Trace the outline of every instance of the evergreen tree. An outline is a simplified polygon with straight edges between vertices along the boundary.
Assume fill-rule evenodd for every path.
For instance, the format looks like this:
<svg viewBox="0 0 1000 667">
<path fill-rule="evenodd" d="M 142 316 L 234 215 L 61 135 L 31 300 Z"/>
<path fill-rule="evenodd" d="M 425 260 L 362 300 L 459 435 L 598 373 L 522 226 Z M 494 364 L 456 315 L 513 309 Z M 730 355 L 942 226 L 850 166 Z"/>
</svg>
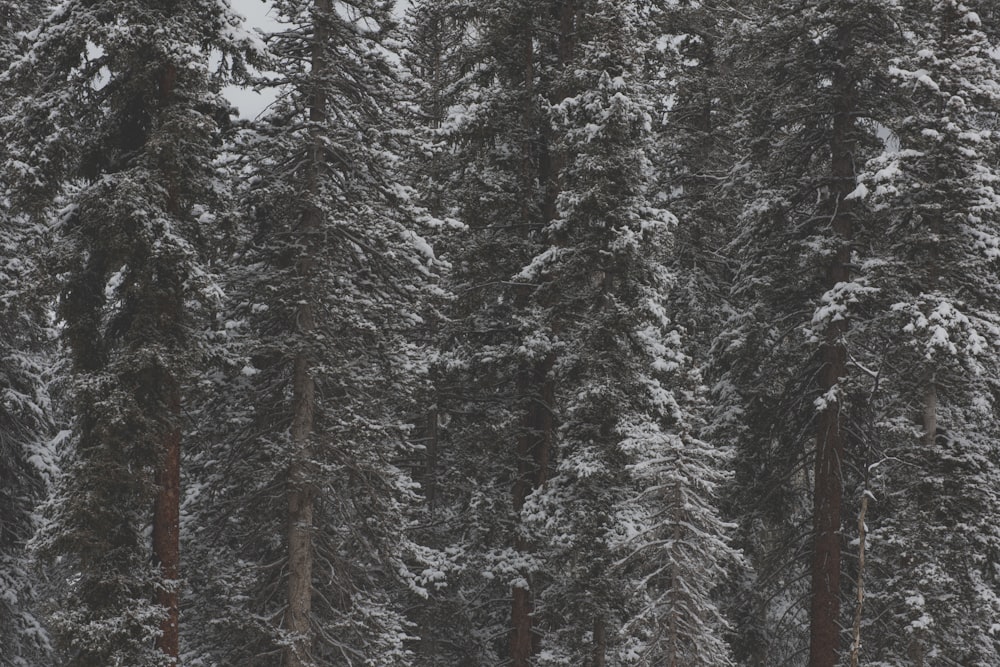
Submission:
<svg viewBox="0 0 1000 667">
<path fill-rule="evenodd" d="M 5 212 L 0 220 L 0 280 L 4 285 L 4 294 L 0 296 L 0 663 L 20 666 L 45 664 L 50 646 L 37 598 L 38 576 L 27 548 L 28 542 L 38 527 L 37 506 L 41 503 L 56 472 L 50 442 L 54 412 L 49 390 L 52 379 L 51 347 L 45 320 L 44 299 L 39 299 L 41 273 L 36 262 L 41 230 L 23 217 Z"/>
<path fill-rule="evenodd" d="M 479 574 L 462 570 L 463 557 L 454 546 L 461 542 L 467 519 L 461 506 L 469 491 L 464 475 L 463 454 L 448 442 L 450 415 L 445 409 L 456 375 L 449 367 L 448 310 L 451 294 L 437 304 L 427 304 L 422 336 L 429 370 L 427 389 L 417 400 L 420 407 L 415 435 L 423 448 L 414 466 L 415 478 L 420 482 L 424 498 L 414 536 L 420 543 L 438 550 L 442 557 L 440 574 L 426 598 L 413 600 L 411 616 L 418 641 L 414 646 L 414 664 L 443 665 L 466 664 L 476 652 L 476 631 L 469 622 L 468 601 L 463 597 L 469 586 L 474 587 Z M 462 3 L 437 1 L 411 2 L 406 15 L 404 63 L 409 107 L 405 119 L 415 139 L 406 160 L 405 174 L 433 229 L 430 239 L 439 257 L 450 257 L 460 251 L 465 239 L 465 225 L 455 218 L 457 196 L 453 189 L 452 174 L 462 169 L 460 152 L 454 150 L 446 126 L 454 98 L 462 88 L 470 14 Z M 443 287 L 447 285 L 449 265 L 446 259 L 441 263 Z"/>
<path fill-rule="evenodd" d="M 639 2 L 612 1 L 577 4 L 561 34 L 562 69 L 554 87 L 561 97 L 552 104 L 553 150 L 561 166 L 555 218 L 544 229 L 549 245 L 519 277 L 538 284 L 532 295 L 553 345 L 554 406 L 557 422 L 555 473 L 530 499 L 526 512 L 536 529 L 548 581 L 540 595 L 539 612 L 546 637 L 539 664 L 617 664 L 633 662 L 702 665 L 731 665 L 722 633 L 725 627 L 711 594 L 727 565 L 735 560 L 714 505 L 713 489 L 722 479 L 723 455 L 697 438 L 699 378 L 683 351 L 682 336 L 668 316 L 674 279 L 664 265 L 676 219 L 653 203 L 655 174 L 644 149 L 650 142 L 655 89 L 644 80 L 642 65 L 655 45 L 649 33 L 650 16 Z"/>
<path fill-rule="evenodd" d="M 749 192 L 729 253 L 737 264 L 731 296 L 735 311 L 714 350 L 716 368 L 722 369 L 717 391 L 727 408 L 719 413 L 715 435 L 732 437 L 739 445 L 734 503 L 740 509 L 741 542 L 756 572 L 754 603 L 741 625 L 740 652 L 753 664 L 795 664 L 807 650 L 809 667 L 831 667 L 838 662 L 840 647 L 844 519 L 847 515 L 844 488 L 857 464 L 861 443 L 871 436 L 865 407 L 872 381 L 854 362 L 864 365 L 873 336 L 862 318 L 872 291 L 856 238 L 867 228 L 867 210 L 854 195 L 858 167 L 881 146 L 873 128 L 893 102 L 885 75 L 899 9 L 894 2 L 864 2 L 809 5 L 782 3 L 740 5 L 744 18 L 732 24 L 734 63 L 746 64 L 737 73 L 755 82 L 757 93 L 748 98 L 741 126 L 744 137 L 732 192 Z"/>
<path fill-rule="evenodd" d="M 54 256 L 62 283 L 58 309 L 72 374 L 72 436 L 62 452 L 62 471 L 41 547 L 58 566 L 55 575 L 65 582 L 53 622 L 69 665 L 174 665 L 178 654 L 178 593 L 181 577 L 178 546 L 179 476 L 183 387 L 190 377 L 197 305 L 211 283 L 198 255 L 206 220 L 205 207 L 214 197 L 209 168 L 215 150 L 216 110 L 227 108 L 218 95 L 219 80 L 208 67 L 212 50 L 222 53 L 227 66 L 246 47 L 235 35 L 238 22 L 224 3 L 195 0 L 171 3 L 106 1 L 62 3 L 37 30 L 30 50 L 15 62 L 5 81 L 20 94 L 7 121 L 11 150 L 6 172 L 21 185 L 14 194 L 17 206 L 43 213 L 61 196 Z"/>
<path fill-rule="evenodd" d="M 453 153 L 446 173 L 444 211 L 469 227 L 444 255 L 453 268 L 447 285 L 455 297 L 437 336 L 442 350 L 438 408 L 443 426 L 439 433 L 438 489 L 441 519 L 451 530 L 449 552 L 455 555 L 449 586 L 427 612 L 453 621 L 459 629 L 437 635 L 444 655 L 424 658 L 442 664 L 493 664 L 507 660 L 522 667 L 528 665 L 541 641 L 534 614 L 535 576 L 544 576 L 522 529 L 521 511 L 529 494 L 547 479 L 552 438 L 550 359 L 530 298 L 531 285 L 516 276 L 545 245 L 541 230 L 553 214 L 555 171 L 549 155 L 545 96 L 553 77 L 558 29 L 555 3 L 493 0 L 473 5 L 449 2 L 457 34 L 456 75 L 440 135 Z"/>
<path fill-rule="evenodd" d="M 0 210 L 0 284 L 4 285 L 0 301 L 0 663 L 18 666 L 42 665 L 52 658 L 50 642 L 39 604 L 39 575 L 26 545 L 38 526 L 36 507 L 41 503 L 56 472 L 49 441 L 55 414 L 49 390 L 52 379 L 52 353 L 46 321 L 44 288 L 47 282 L 39 262 L 44 228 L 10 209 L 11 189 L 18 185 L 13 181 L 4 182 L 4 195 Z M 10 3 L 0 10 L 0 69 L 6 70 L 26 39 L 25 32 L 40 20 L 43 2 Z M 9 92 L 2 97 L 8 105 L 12 103 Z"/>
<path fill-rule="evenodd" d="M 442 130 L 460 155 L 443 211 L 455 211 L 470 228 L 451 255 L 456 300 L 442 334 L 445 356 L 441 411 L 449 416 L 439 446 L 448 463 L 439 468 L 451 494 L 442 517 L 473 517 L 454 529 L 459 570 L 436 609 L 468 627 L 473 639 L 463 646 L 441 641 L 466 661 L 526 664 L 625 659 L 667 655 L 654 637 L 672 611 L 687 616 L 659 580 L 646 586 L 635 583 L 670 561 L 653 536 L 675 524 L 655 521 L 656 492 L 642 493 L 643 486 L 665 481 L 665 469 L 643 465 L 673 447 L 675 454 L 705 463 L 716 455 L 692 434 L 674 440 L 673 422 L 695 403 L 696 383 L 683 369 L 674 375 L 660 355 L 684 357 L 661 300 L 671 281 L 663 265 L 671 217 L 652 204 L 652 167 L 642 147 L 649 139 L 652 88 L 645 84 L 643 66 L 656 42 L 643 28 L 652 18 L 634 3 L 554 3 L 547 5 L 497 2 L 465 15 L 456 28 L 468 38 L 454 88 L 459 91 Z M 651 519 L 641 539 L 624 542 L 613 523 L 624 515 Z M 685 397 L 677 415 L 657 402 L 659 383 L 676 384 Z M 705 586 L 698 589 L 708 631 L 697 640 L 717 641 L 719 626 Z M 576 475 L 580 457 L 604 466 L 599 473 Z M 502 598 L 509 589 L 510 612 L 487 600 Z M 718 529 L 717 518 L 708 505 L 701 519 Z M 717 660 L 726 651 L 719 642 L 706 660 Z M 632 640 L 620 630 L 631 619 Z M 625 559 L 630 575 L 612 564 Z"/>
<path fill-rule="evenodd" d="M 885 338 L 880 408 L 884 428 L 872 461 L 879 464 L 871 528 L 870 610 L 862 633 L 863 656 L 884 665 L 929 664 L 946 661 L 972 665 L 995 664 L 1000 658 L 1000 645 L 992 628 L 999 607 L 995 561 L 1000 549 L 1000 536 L 988 518 L 998 511 L 998 498 L 989 481 L 996 477 L 998 434 L 994 418 L 1000 369 L 995 362 L 1000 326 L 997 261 L 1000 256 L 1000 200 L 996 104 L 1000 98 L 1000 68 L 991 54 L 996 50 L 976 10 L 990 11 L 991 3 L 928 2 L 915 5 L 905 17 L 912 28 L 912 46 L 892 60 L 891 73 L 904 96 L 891 127 L 893 140 L 882 155 L 871 161 L 857 193 L 879 208 L 878 236 L 869 242 L 879 255 L 871 271 L 873 284 L 879 288 Z"/>
<path fill-rule="evenodd" d="M 280 99 L 261 122 L 243 132 L 237 149 L 245 154 L 245 217 L 231 272 L 232 311 L 226 327 L 243 361 L 222 386 L 232 397 L 226 406 L 225 438 L 206 452 L 199 466 L 207 492 L 192 504 L 199 536 L 217 535 L 222 558 L 202 546 L 207 586 L 197 614 L 212 623 L 202 629 L 197 654 L 209 664 L 281 665 L 409 664 L 411 631 L 402 607 L 409 594 L 426 595 L 421 581 L 436 576 L 434 556 L 409 539 L 412 508 L 418 504 L 417 487 L 400 465 L 415 458 L 407 416 L 426 364 L 413 340 L 437 262 L 414 221 L 422 215 L 398 180 L 403 141 L 395 96 L 399 83 L 391 52 L 395 34 L 391 2 L 366 0 L 347 7 L 323 0 L 276 2 L 275 10 L 285 29 L 267 38 Z"/>
</svg>

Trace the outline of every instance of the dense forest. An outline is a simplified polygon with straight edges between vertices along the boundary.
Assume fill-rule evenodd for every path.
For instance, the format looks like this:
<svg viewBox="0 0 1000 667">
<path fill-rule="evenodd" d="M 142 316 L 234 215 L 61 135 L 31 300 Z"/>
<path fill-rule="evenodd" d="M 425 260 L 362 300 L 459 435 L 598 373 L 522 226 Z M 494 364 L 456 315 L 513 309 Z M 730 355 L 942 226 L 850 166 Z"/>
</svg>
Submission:
<svg viewBox="0 0 1000 667">
<path fill-rule="evenodd" d="M 275 30 L 248 28 L 239 8 L 258 0 L 2 0 L 0 17 L 0 667 L 628 667 L 998 667 L 1000 651 L 1000 2 L 983 0 L 270 0 Z M 275 99 L 257 118 L 243 118 L 223 92 L 236 86 L 265 91 Z"/>
</svg>

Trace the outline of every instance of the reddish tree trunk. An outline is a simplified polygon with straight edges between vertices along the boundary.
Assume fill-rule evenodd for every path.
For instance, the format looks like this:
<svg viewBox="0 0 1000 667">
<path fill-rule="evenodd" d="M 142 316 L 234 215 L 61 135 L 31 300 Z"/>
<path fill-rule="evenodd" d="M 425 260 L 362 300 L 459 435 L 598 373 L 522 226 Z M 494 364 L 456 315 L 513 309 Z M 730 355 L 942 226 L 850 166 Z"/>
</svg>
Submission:
<svg viewBox="0 0 1000 667">
<path fill-rule="evenodd" d="M 831 400 L 819 415 L 814 476 L 814 548 L 811 569 L 810 667 L 836 667 L 838 660 L 840 628 L 840 603 L 842 490 L 842 463 L 846 447 L 846 433 L 842 406 L 838 400 Z M 844 198 L 857 186 L 853 162 L 854 144 L 853 129 L 856 103 L 853 82 L 846 67 L 837 67 L 833 78 L 834 102 L 833 129 L 831 138 L 832 176 L 830 187 L 831 225 L 840 245 L 827 269 L 826 288 L 833 288 L 837 283 L 850 281 L 851 246 L 853 215 L 850 201 Z M 820 392 L 825 395 L 839 384 L 846 375 L 847 352 L 842 339 L 848 328 L 846 319 L 828 324 L 821 353 Z M 838 28 L 839 63 L 846 63 L 850 54 L 851 37 L 849 28 Z"/>
<path fill-rule="evenodd" d="M 181 415 L 181 392 L 176 380 L 168 374 L 164 381 L 166 394 L 165 399 L 169 424 L 161 439 L 159 468 L 156 475 L 157 491 L 153 511 L 152 547 L 154 560 L 160 567 L 162 582 L 155 601 L 165 609 L 166 615 L 161 624 L 160 633 L 155 642 L 155 647 L 168 656 L 170 665 L 176 665 L 179 653 L 179 606 L 180 562 L 179 534 L 180 494 L 181 432 L 179 426 Z M 161 108 L 169 105 L 176 85 L 177 68 L 168 62 L 161 72 L 158 83 L 158 92 Z M 180 214 L 179 186 L 171 165 L 164 165 L 167 196 L 165 207 L 167 213 L 175 216 Z M 173 326 L 181 316 L 184 289 L 178 284 L 176 293 L 161 303 L 163 321 Z"/>
</svg>

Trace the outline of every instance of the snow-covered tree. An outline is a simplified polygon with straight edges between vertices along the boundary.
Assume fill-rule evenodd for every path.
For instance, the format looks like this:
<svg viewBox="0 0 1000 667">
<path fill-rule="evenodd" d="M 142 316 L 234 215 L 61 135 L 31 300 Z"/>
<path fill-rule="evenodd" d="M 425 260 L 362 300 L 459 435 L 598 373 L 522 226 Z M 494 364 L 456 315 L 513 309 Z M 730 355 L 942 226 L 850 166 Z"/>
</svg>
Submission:
<svg viewBox="0 0 1000 667">
<path fill-rule="evenodd" d="M 43 665 L 49 658 L 49 640 L 36 598 L 37 578 L 27 546 L 38 526 L 37 507 L 43 500 L 55 473 L 53 457 L 49 446 L 54 415 L 49 391 L 52 378 L 52 353 L 39 285 L 45 283 L 37 262 L 42 230 L 22 216 L 13 216 L 5 211 L 0 216 L 0 280 L 4 285 L 4 294 L 0 296 L 0 470 L 0 648 L 0 661 L 16 666 Z"/>
<path fill-rule="evenodd" d="M 540 232 L 552 214 L 555 172 L 548 155 L 544 101 L 556 54 L 554 3 L 517 0 L 493 0 L 481 3 L 449 3 L 456 50 L 444 118 L 436 137 L 448 148 L 441 154 L 445 182 L 433 185 L 442 192 L 440 215 L 458 219 L 469 229 L 442 249 L 453 268 L 447 284 L 455 296 L 436 335 L 440 351 L 437 407 L 439 414 L 436 517 L 449 530 L 454 570 L 447 587 L 425 612 L 454 624 L 454 629 L 439 628 L 436 643 L 443 653 L 422 658 L 444 664 L 491 664 L 507 660 L 524 667 L 536 651 L 540 637 L 533 628 L 534 558 L 518 527 L 525 499 L 547 476 L 552 435 L 550 361 L 530 304 L 530 285 L 515 276 L 545 244 Z"/>
<path fill-rule="evenodd" d="M 1000 100 L 1000 65 L 995 58 L 997 25 L 984 27 L 983 19 L 993 8 L 992 3 L 918 2 L 905 14 L 911 44 L 890 63 L 890 73 L 903 95 L 885 152 L 869 162 L 857 194 L 871 201 L 880 212 L 870 244 L 878 258 L 871 270 L 872 284 L 878 288 L 885 347 L 880 405 L 884 433 L 871 463 L 879 463 L 870 531 L 871 564 L 869 606 L 862 638 L 863 658 L 881 665 L 932 664 L 944 661 L 973 665 L 995 664 L 1000 658 L 1000 645 L 994 626 L 998 611 L 996 556 L 1000 551 L 1000 535 L 990 519 L 1000 508 L 990 480 L 998 476 L 1000 433 L 994 424 L 1000 369 L 995 360 L 1000 339 L 1000 182 L 997 104 Z"/>
<path fill-rule="evenodd" d="M 280 97 L 263 120 L 241 133 L 234 150 L 243 153 L 245 217 L 228 281 L 233 310 L 226 326 L 243 361 L 226 383 L 224 438 L 207 449 L 199 466 L 206 487 L 191 509 L 198 535 L 218 535 L 223 558 L 200 546 L 206 569 L 206 588 L 197 613 L 211 623 L 201 631 L 195 656 L 210 664 L 281 665 L 410 664 L 410 629 L 402 607 L 407 594 L 425 595 L 420 578 L 437 576 L 425 552 L 408 537 L 411 508 L 418 503 L 417 487 L 400 463 L 415 457 L 406 418 L 414 414 L 413 395 L 425 363 L 411 339 L 419 326 L 435 265 L 434 253 L 419 232 L 410 190 L 399 183 L 403 137 L 395 95 L 400 85 L 395 65 L 392 2 L 372 0 L 349 3 L 286 1 L 273 5 L 282 30 L 267 37 L 272 82 Z"/>
<path fill-rule="evenodd" d="M 554 473 L 529 499 L 524 515 L 543 561 L 547 584 L 539 594 L 538 616 L 545 636 L 538 664 L 731 664 L 722 634 L 726 626 L 711 595 L 736 557 L 725 541 L 726 530 L 715 507 L 715 486 L 724 479 L 725 454 L 698 439 L 700 379 L 683 350 L 682 334 L 668 316 L 674 277 L 666 268 L 676 218 L 656 205 L 655 173 L 648 156 L 657 89 L 644 78 L 643 64 L 656 47 L 649 15 L 642 3 L 614 0 L 578 3 L 563 26 L 560 70 L 550 108 L 552 151 L 560 165 L 555 214 L 544 230 L 548 245 L 517 278 L 536 285 L 531 295 L 553 349 L 553 403 L 557 424 Z"/>
<path fill-rule="evenodd" d="M 860 316 L 872 294 L 857 238 L 868 226 L 867 206 L 856 199 L 857 173 L 866 158 L 882 147 L 875 133 L 882 116 L 892 112 L 892 96 L 886 73 L 896 34 L 897 2 L 865 1 L 847 3 L 740 3 L 741 19 L 733 21 L 729 34 L 736 74 L 754 83 L 738 118 L 743 139 L 732 171 L 733 193 L 749 193 L 732 233 L 728 254 L 736 264 L 732 292 L 733 314 L 715 346 L 719 410 L 714 436 L 731 436 L 738 446 L 736 483 L 731 503 L 739 511 L 741 542 L 756 572 L 749 621 L 742 621 L 741 653 L 756 664 L 796 663 L 807 650 L 811 667 L 833 667 L 840 653 L 844 518 L 849 514 L 844 485 L 858 459 L 870 380 L 853 362 L 863 361 L 873 337 Z"/>
<path fill-rule="evenodd" d="M 40 264 L 44 227 L 10 209 L 11 190 L 17 187 L 17 181 L 5 180 L 0 208 L 0 284 L 4 285 L 0 299 L 0 662 L 19 667 L 49 664 L 51 647 L 38 602 L 39 576 L 26 545 L 38 527 L 36 508 L 44 498 L 55 471 L 49 444 L 54 413 L 50 392 L 52 377 L 52 350 L 46 324 L 47 280 Z M 27 39 L 26 32 L 42 19 L 43 2 L 9 3 L 0 10 L 0 69 L 5 70 Z M 7 106 L 15 104 L 9 88 L 1 97 Z M 14 157 L 8 150 L 4 158 Z"/>
<path fill-rule="evenodd" d="M 61 582 L 52 621 L 65 653 L 63 665 L 174 665 L 178 654 L 178 593 L 181 578 L 178 542 L 179 478 L 183 393 L 198 345 L 194 318 L 211 282 L 198 254 L 215 194 L 211 173 L 217 111 L 228 107 L 217 94 L 224 72 L 249 47 L 234 28 L 239 24 L 224 2 L 199 0 L 172 2 L 71 1 L 61 3 L 32 34 L 32 47 L 15 61 L 4 81 L 18 95 L 4 121 L 9 144 L 4 173 L 19 185 L 11 194 L 16 207 L 39 215 L 58 206 L 51 268 L 59 278 L 58 314 L 70 368 L 72 434 L 61 450 L 62 469 L 41 544 Z M 223 54 L 218 72 L 209 68 Z"/>
</svg>

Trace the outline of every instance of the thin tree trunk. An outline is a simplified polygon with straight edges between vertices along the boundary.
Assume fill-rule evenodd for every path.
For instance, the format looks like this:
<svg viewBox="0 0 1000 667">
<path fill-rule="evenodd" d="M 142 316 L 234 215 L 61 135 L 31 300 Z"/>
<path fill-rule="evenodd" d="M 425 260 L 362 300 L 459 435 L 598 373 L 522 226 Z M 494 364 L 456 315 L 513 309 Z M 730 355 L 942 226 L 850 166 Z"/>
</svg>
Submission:
<svg viewBox="0 0 1000 667">
<path fill-rule="evenodd" d="M 607 642 L 606 629 L 606 623 L 604 617 L 599 615 L 595 617 L 593 629 L 593 646 L 592 667 L 605 667 L 606 663 Z"/>
<path fill-rule="evenodd" d="M 283 667 L 305 667 L 312 664 L 313 631 L 311 625 L 313 584 L 315 489 L 313 485 L 312 442 L 316 404 L 316 394 L 312 357 L 308 350 L 300 349 L 296 353 L 293 363 L 293 418 L 291 432 L 294 454 L 288 471 L 287 492 L 288 603 L 284 626 L 293 638 L 283 654 Z M 311 251 L 322 227 L 323 214 L 311 201 L 302 213 L 299 236 L 302 253 L 298 260 L 297 271 L 301 294 L 295 324 L 299 338 L 308 339 L 316 327 L 313 305 L 313 279 L 315 260 Z M 323 86 L 329 67 L 327 52 L 328 29 L 326 23 L 332 12 L 331 0 L 315 0 L 312 13 L 313 37 L 311 64 L 312 87 L 309 114 L 310 121 L 317 125 L 325 122 L 327 97 Z M 319 192 L 324 154 L 320 128 L 314 127 L 307 174 L 307 189 L 314 198 Z"/>
<path fill-rule="evenodd" d="M 553 361 L 548 360 L 536 365 L 532 372 L 523 374 L 519 384 L 523 393 L 530 394 L 532 388 L 541 387 L 541 393 L 533 397 L 525 414 L 522 431 L 518 438 L 518 474 L 513 491 L 513 508 L 516 514 L 520 513 L 529 494 L 547 481 L 553 426 L 551 407 L 554 399 L 554 384 L 548 376 Z M 512 630 L 510 646 L 512 665 L 516 667 L 529 667 L 532 656 L 540 650 L 540 638 L 532 629 L 533 602 L 529 582 L 525 581 L 522 585 L 515 586 L 512 593 Z M 531 547 L 521 534 L 517 534 L 514 539 L 515 550 L 527 552 Z"/>
<path fill-rule="evenodd" d="M 861 626 L 863 613 L 864 595 L 864 580 L 866 533 L 865 519 L 869 501 L 869 492 L 867 480 L 862 498 L 858 521 L 859 544 L 858 551 L 858 569 L 856 583 L 856 603 L 852 633 L 852 645 L 850 659 L 850 667 L 858 667 L 861 647 Z"/>
<path fill-rule="evenodd" d="M 177 664 L 179 653 L 179 612 L 180 548 L 179 544 L 180 496 L 181 432 L 179 426 L 181 415 L 181 393 L 179 385 L 168 369 L 164 369 L 167 377 L 163 378 L 168 425 L 160 440 L 161 457 L 156 475 L 157 491 L 153 509 L 152 547 L 154 561 L 159 565 L 162 578 L 161 587 L 156 596 L 156 602 L 165 609 L 166 614 L 161 624 L 155 647 L 169 658 L 168 664 L 172 667 Z M 160 108 L 169 106 L 176 85 L 177 71 L 174 65 L 168 63 L 161 72 L 158 83 Z M 173 323 L 179 320 L 183 306 L 183 287 L 173 284 L 174 292 L 164 297 L 161 307 L 164 321 Z M 165 208 L 169 215 L 176 216 L 180 214 L 180 199 L 177 178 L 170 165 L 164 165 L 167 196 Z"/>
<path fill-rule="evenodd" d="M 176 665 L 179 653 L 179 591 L 180 569 L 179 530 L 181 432 L 177 426 L 171 425 L 161 440 L 162 457 L 157 476 L 157 495 L 154 501 L 154 513 L 152 539 L 154 559 L 159 565 L 162 578 L 161 587 L 157 595 L 157 603 L 165 609 L 166 615 L 160 626 L 160 633 L 155 642 L 156 649 L 170 657 L 169 665 Z M 174 382 L 168 389 L 168 408 L 173 425 L 179 421 L 181 400 L 180 392 Z"/>
<path fill-rule="evenodd" d="M 842 494 L 842 465 L 846 442 L 843 407 L 837 399 L 831 400 L 819 415 L 814 476 L 814 549 L 811 568 L 810 667 L 836 667 L 839 652 Z M 850 201 L 844 198 L 856 187 L 853 159 L 854 147 L 853 128 L 856 102 L 853 82 L 846 67 L 836 68 L 833 79 L 834 101 L 833 130 L 831 138 L 832 170 L 830 197 L 832 230 L 840 244 L 827 269 L 826 287 L 830 289 L 850 279 L 852 216 Z M 842 339 L 848 328 L 846 319 L 828 324 L 821 353 L 820 393 L 829 397 L 845 376 L 847 355 Z M 851 45 L 851 36 L 849 27 L 839 27 L 837 38 L 840 63 L 847 63 Z"/>
</svg>

